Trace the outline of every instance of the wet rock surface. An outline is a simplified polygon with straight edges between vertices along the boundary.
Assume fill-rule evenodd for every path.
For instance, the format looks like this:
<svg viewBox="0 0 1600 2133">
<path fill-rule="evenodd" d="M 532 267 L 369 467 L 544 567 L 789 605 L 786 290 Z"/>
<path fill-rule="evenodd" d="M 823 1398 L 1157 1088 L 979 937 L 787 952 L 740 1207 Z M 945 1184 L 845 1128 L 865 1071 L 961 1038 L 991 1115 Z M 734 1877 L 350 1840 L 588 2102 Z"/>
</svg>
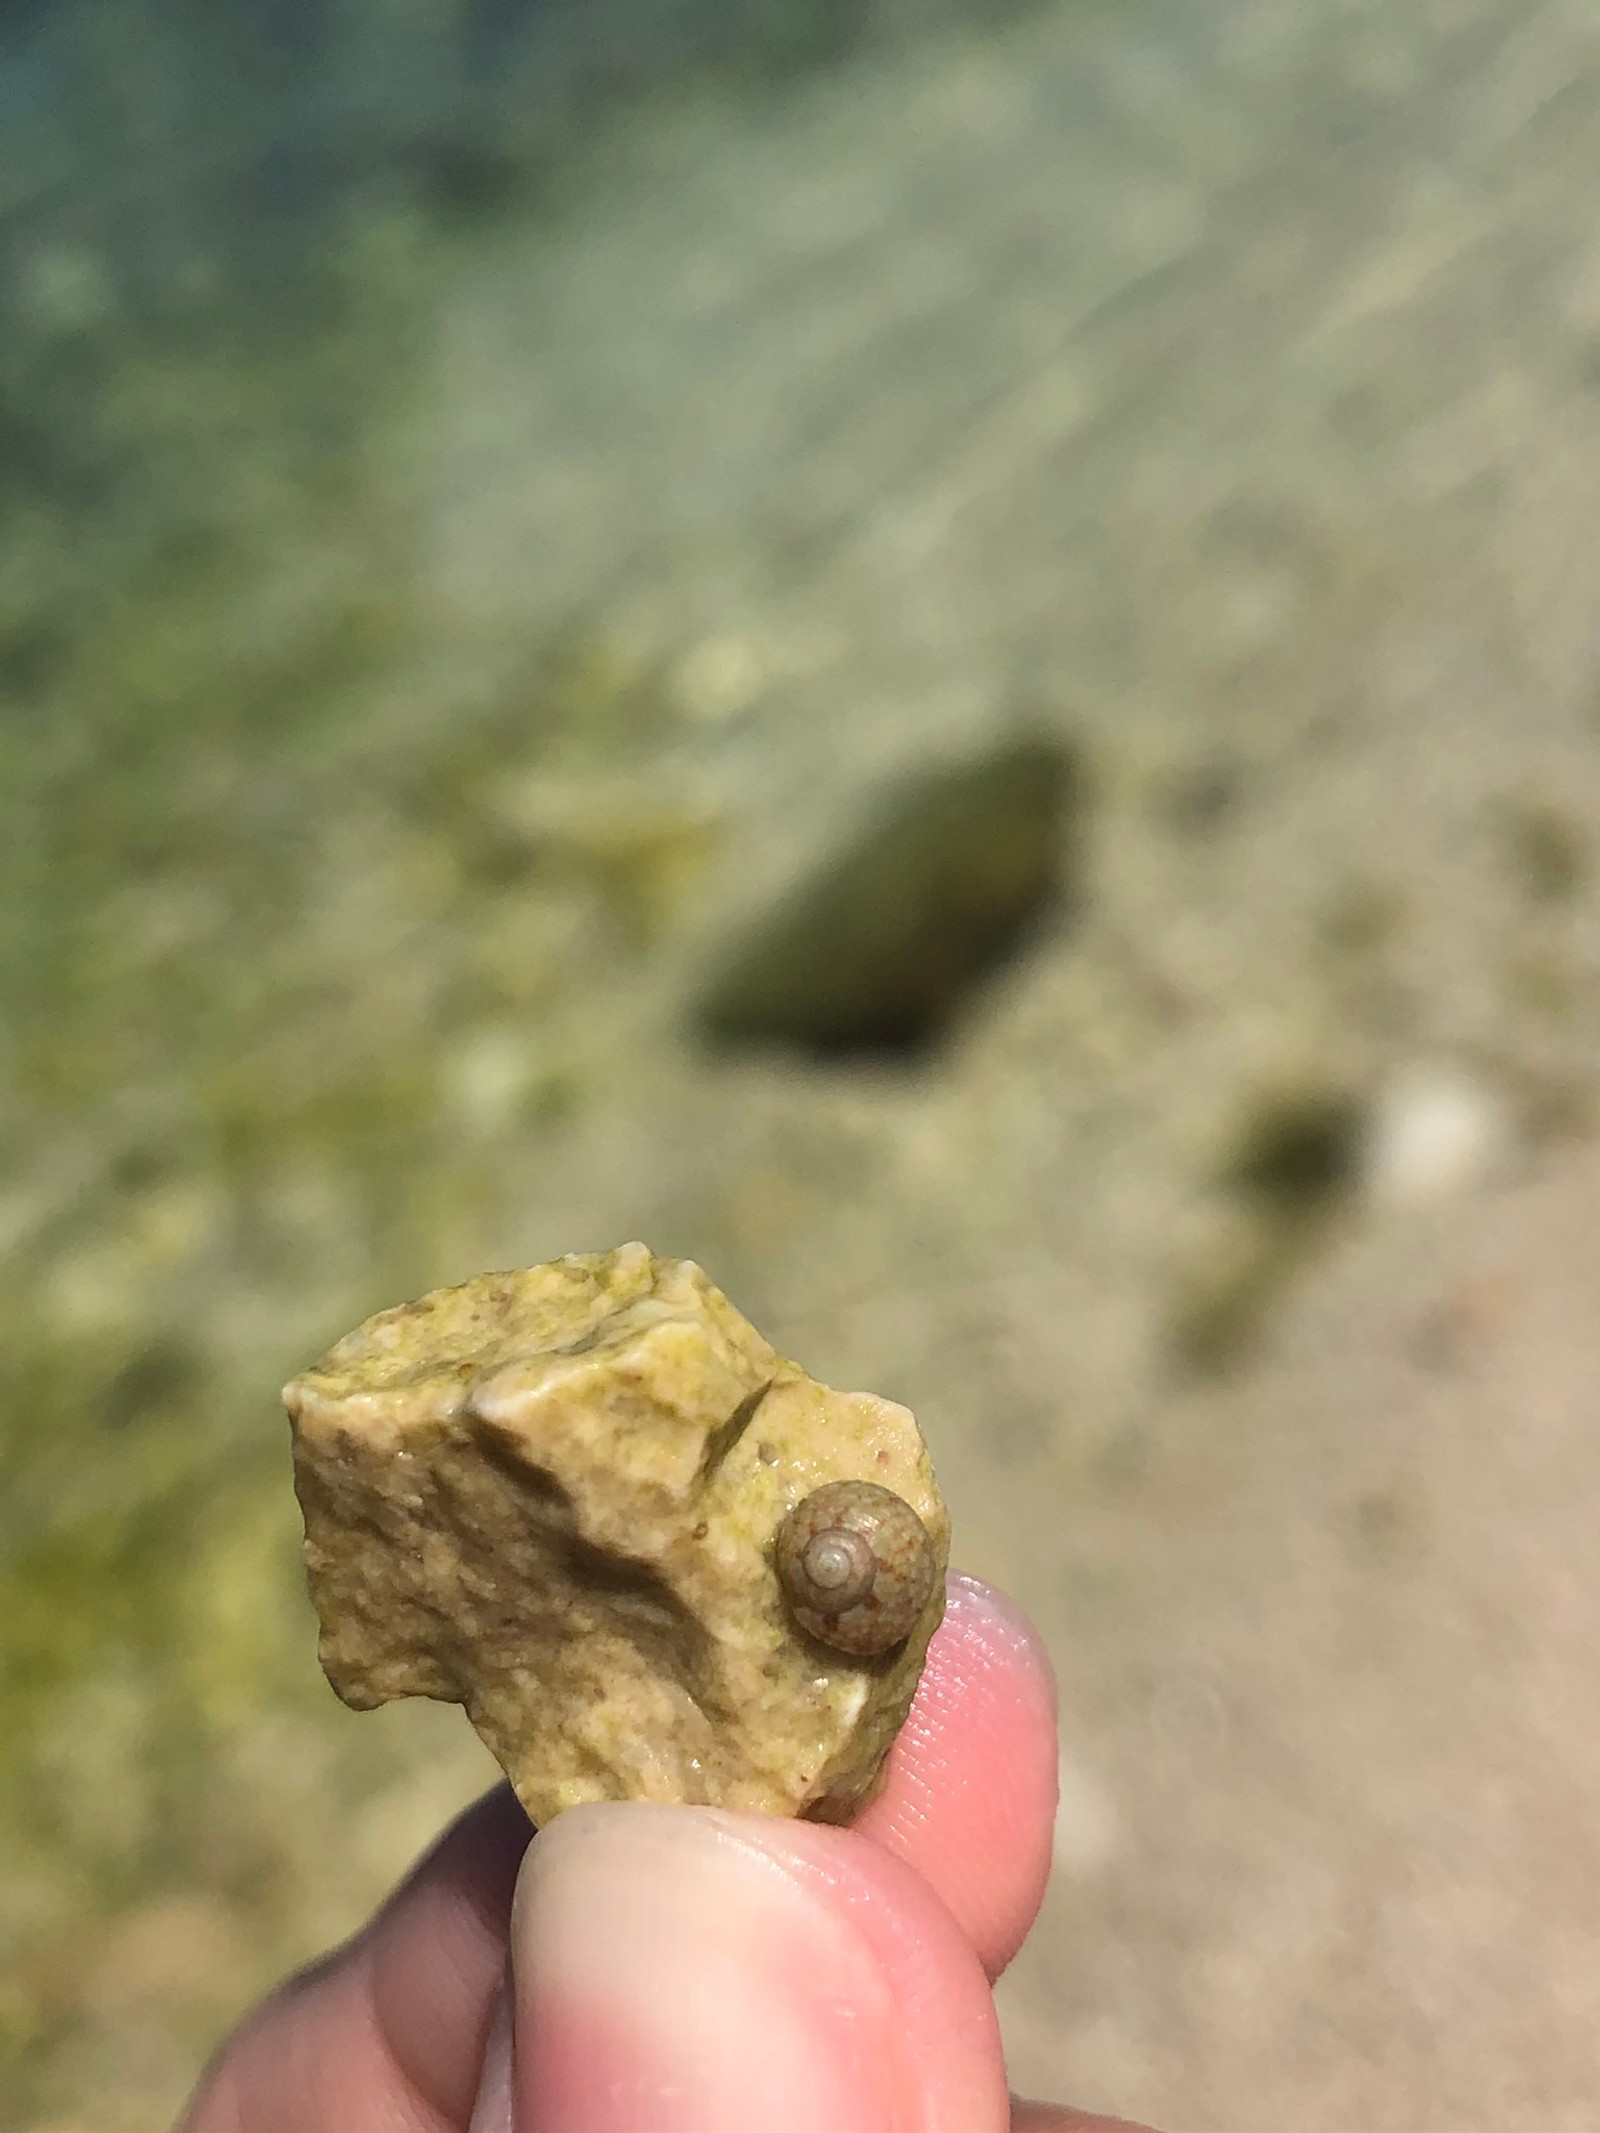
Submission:
<svg viewBox="0 0 1600 2133">
<path fill-rule="evenodd" d="M 323 1664 L 336 1691 L 358 1709 L 412 1694 L 462 1703 L 536 1824 L 581 1801 L 644 1798 L 844 1819 L 870 1792 L 909 1705 L 941 1607 L 949 1527 L 914 1418 L 891 1402 L 822 1388 L 776 1354 L 692 1263 L 661 1261 L 636 1245 L 479 1279 L 377 1315 L 286 1388 Z M 851 1610 L 851 1637 L 824 1645 L 800 1628 L 774 1564 L 774 1541 L 800 1507 L 864 1482 L 905 1516 L 927 1550 L 926 1574 L 885 1638 L 861 1640 L 866 1605 Z M 903 1586 L 904 1539 L 879 1581 Z"/>
</svg>

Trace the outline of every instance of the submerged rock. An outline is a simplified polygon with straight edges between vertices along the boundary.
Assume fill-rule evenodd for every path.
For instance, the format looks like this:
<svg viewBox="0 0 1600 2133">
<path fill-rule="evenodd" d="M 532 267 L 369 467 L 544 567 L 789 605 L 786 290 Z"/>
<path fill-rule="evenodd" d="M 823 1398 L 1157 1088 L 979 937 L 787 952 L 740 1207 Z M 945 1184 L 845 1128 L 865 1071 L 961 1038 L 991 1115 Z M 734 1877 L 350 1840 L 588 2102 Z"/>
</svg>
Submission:
<svg viewBox="0 0 1600 2133">
<path fill-rule="evenodd" d="M 818 1052 L 911 1050 L 938 1039 L 976 983 L 1011 954 L 1063 889 L 1062 819 L 1073 787 L 1071 756 L 1058 742 L 1031 737 L 980 759 L 907 777 L 888 791 L 853 836 L 827 854 L 790 895 L 739 939 L 705 987 L 696 1011 L 697 1024 L 715 1042 L 775 1042 Z"/>
<path fill-rule="evenodd" d="M 285 1389 L 323 1666 L 339 1696 L 358 1709 L 413 1694 L 461 1702 L 536 1823 L 579 1801 L 642 1798 L 842 1818 L 870 1794 L 909 1706 L 941 1608 L 949 1526 L 914 1418 L 877 1396 L 829 1391 L 775 1352 L 691 1262 L 662 1260 L 636 1244 L 444 1289 L 370 1319 Z M 926 1593 L 898 1643 L 866 1656 L 830 1648 L 799 1626 L 774 1565 L 775 1539 L 791 1513 L 826 1484 L 874 1482 L 904 1500 L 927 1536 Z M 885 1562 L 885 1584 L 903 1574 L 903 1552 Z"/>
</svg>

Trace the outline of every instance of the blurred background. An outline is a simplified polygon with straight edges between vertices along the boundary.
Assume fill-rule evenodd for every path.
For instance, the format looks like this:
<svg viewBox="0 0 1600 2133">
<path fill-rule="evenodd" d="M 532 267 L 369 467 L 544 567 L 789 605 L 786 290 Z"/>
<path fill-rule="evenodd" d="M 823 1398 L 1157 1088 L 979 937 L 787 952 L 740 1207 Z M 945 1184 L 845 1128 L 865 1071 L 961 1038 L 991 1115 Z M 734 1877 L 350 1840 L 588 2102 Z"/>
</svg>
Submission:
<svg viewBox="0 0 1600 2133">
<path fill-rule="evenodd" d="M 1600 16 L 1581 0 L 300 0 L 10 0 L 0 34 L 0 2118 L 39 2133 L 139 2133 L 168 2124 L 207 2049 L 265 1985 L 342 1934 L 491 1768 L 455 1710 L 344 1711 L 318 1674 L 277 1387 L 368 1312 L 482 1270 L 637 1237 L 700 1260 L 767 1334 L 821 1377 L 909 1400 L 932 1438 L 966 1566 L 1010 1584 L 1043 1625 L 1062 1675 L 1064 1766 L 1056 1871 L 1038 1935 L 1000 1991 L 1018 2087 L 1175 2125 L 1316 2129 L 1593 2124 L 1600 1961 L 1596 1042 L 1600 637 Z"/>
</svg>

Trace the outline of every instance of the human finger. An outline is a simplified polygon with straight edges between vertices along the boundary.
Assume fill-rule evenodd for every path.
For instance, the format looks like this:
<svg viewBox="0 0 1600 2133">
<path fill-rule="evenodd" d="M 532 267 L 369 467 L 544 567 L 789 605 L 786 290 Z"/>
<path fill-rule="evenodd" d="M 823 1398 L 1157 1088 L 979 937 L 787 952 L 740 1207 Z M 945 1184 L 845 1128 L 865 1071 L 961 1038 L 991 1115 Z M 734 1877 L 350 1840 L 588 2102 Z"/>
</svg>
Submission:
<svg viewBox="0 0 1600 2133">
<path fill-rule="evenodd" d="M 891 1752 L 882 1792 L 856 1818 L 853 1828 L 903 1859 L 937 1892 L 969 1937 L 992 1981 L 1015 1955 L 1037 1912 L 1049 1872 L 1058 1783 L 1055 1682 L 1039 1635 L 1013 1601 L 992 1587 L 960 1573 L 948 1579 L 946 1614 L 932 1644 L 910 1715 Z"/>
<path fill-rule="evenodd" d="M 184 2133 L 280 2126 L 273 2102 L 307 2128 L 348 2122 L 350 2095 L 402 2113 L 395 2125 L 453 2128 L 465 2125 L 502 1975 L 512 1887 L 531 1829 L 504 1785 L 465 1812 L 353 1942 L 278 1993 L 231 2040 L 201 2090 Z M 906 1727 L 893 1752 L 883 1791 L 858 1820 L 858 1829 L 929 1882 L 965 1930 L 991 1976 L 1004 1966 L 1031 1920 L 1046 1873 L 1055 1776 L 1053 1683 L 1039 1641 L 1011 1602 L 977 1581 L 957 1576 Z"/>
<path fill-rule="evenodd" d="M 509 1788 L 502 1784 L 460 1815 L 358 1936 L 272 1995 L 224 2044 L 200 2084 L 179 2133 L 330 2133 L 358 2125 L 372 2133 L 457 2133 L 467 2122 L 504 1973 L 508 1925 L 517 1871 L 532 1830 Z"/>
<path fill-rule="evenodd" d="M 1134 2122 L 1085 2113 L 1067 2107 L 1013 2098 L 1011 2133 L 1153 2133 L 1150 2129 Z"/>
<path fill-rule="evenodd" d="M 961 1926 L 920 1874 L 888 1849 L 853 1830 L 703 1808 L 616 1804 L 571 1809 L 530 1846 L 512 1915 L 512 2125 L 517 2133 L 1003 2133 L 1010 2119 L 997 2021 L 983 1968 Z"/>
</svg>

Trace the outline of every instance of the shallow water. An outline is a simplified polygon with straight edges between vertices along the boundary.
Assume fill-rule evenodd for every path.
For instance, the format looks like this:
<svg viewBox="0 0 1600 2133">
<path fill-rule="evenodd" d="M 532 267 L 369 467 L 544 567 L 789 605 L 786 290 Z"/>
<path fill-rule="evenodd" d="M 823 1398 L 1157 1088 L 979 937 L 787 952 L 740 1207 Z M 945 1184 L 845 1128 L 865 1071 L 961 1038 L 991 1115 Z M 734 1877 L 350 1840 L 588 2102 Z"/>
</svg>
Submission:
<svg viewBox="0 0 1600 2133">
<path fill-rule="evenodd" d="M 1362 1120 L 1408 1061 L 1460 1057 L 1521 1162 L 1588 1130 L 1596 1017 L 1588 828 L 1596 644 L 1582 558 L 1594 526 L 1596 300 L 1586 225 L 1600 47 L 1581 9 L 1314 12 L 1273 6 L 903 10 L 521 9 L 480 3 L 402 25 L 364 9 L 151 15 L 131 5 L 13 9 L 0 36 L 0 1459 L 0 1738 L 0 2094 L 21 2124 L 107 2133 L 164 2122 L 210 2041 L 263 1984 L 340 1933 L 486 1770 L 456 1713 L 344 1714 L 316 1674 L 276 1386 L 365 1312 L 488 1265 L 646 1236 L 703 1258 L 764 1326 L 827 1374 L 915 1397 L 965 1510 L 966 1560 L 1019 1584 L 1049 1626 L 1091 1624 L 1128 1476 L 1159 1476 L 1175 1349 L 1229 1361 L 1341 1238 Z M 764 1054 L 703 1059 L 683 1016 L 728 927 L 803 868 L 885 776 L 1033 722 L 1083 744 L 1091 772 L 1087 901 L 977 1003 L 934 1059 L 821 1072 Z M 1340 1122 L 1336 1189 L 1286 1208 L 1239 1182 L 1282 1121 Z M 1060 1502 L 1085 1504 L 1084 1555 L 1060 1535 Z"/>
</svg>

